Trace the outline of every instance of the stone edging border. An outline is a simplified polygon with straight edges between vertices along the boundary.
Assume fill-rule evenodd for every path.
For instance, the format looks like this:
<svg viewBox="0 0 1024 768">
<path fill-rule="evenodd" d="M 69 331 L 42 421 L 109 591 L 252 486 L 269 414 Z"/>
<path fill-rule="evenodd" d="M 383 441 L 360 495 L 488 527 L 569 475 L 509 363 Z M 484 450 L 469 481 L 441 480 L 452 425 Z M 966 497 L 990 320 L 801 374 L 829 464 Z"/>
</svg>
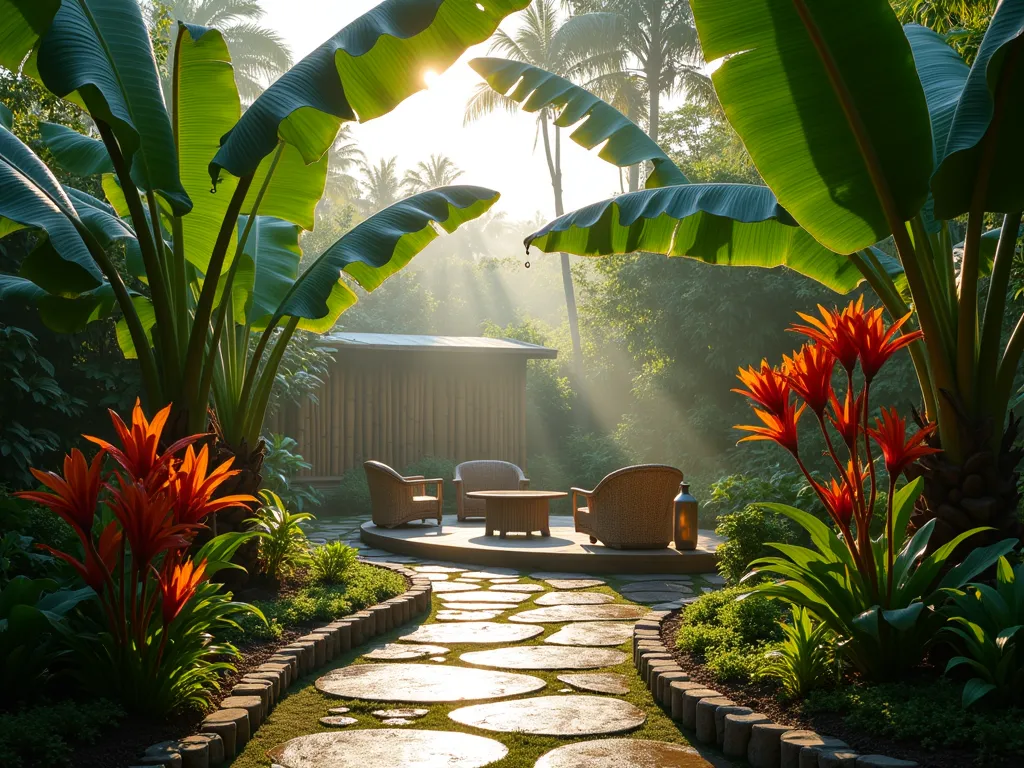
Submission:
<svg viewBox="0 0 1024 768">
<path fill-rule="evenodd" d="M 277 650 L 267 661 L 241 678 L 221 702 L 218 709 L 204 719 L 197 734 L 177 741 L 162 742 L 149 747 L 133 768 L 160 766 L 167 768 L 210 768 L 237 756 L 293 682 L 325 665 L 341 654 L 430 611 L 432 591 L 431 581 L 423 575 L 397 564 L 373 562 L 358 557 L 359 562 L 395 571 L 405 576 L 412 585 L 403 594 L 334 621 L 316 629 Z"/>
<path fill-rule="evenodd" d="M 764 715 L 737 704 L 717 691 L 689 679 L 662 640 L 662 624 L 672 611 L 651 611 L 634 625 L 633 650 L 635 667 L 657 703 L 670 712 L 671 718 L 696 736 L 696 742 L 721 749 L 728 758 L 747 761 L 752 768 L 918 768 L 917 762 L 876 755 L 859 755 L 840 740 L 811 731 L 773 723 Z"/>
</svg>

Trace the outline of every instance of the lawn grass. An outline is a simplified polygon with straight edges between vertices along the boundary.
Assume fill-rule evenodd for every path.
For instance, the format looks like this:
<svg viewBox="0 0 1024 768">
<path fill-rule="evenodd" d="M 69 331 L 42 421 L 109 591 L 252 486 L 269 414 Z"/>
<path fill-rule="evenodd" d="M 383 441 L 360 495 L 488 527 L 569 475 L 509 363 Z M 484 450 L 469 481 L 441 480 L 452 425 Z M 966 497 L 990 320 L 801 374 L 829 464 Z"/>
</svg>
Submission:
<svg viewBox="0 0 1024 768">
<path fill-rule="evenodd" d="M 368 729 L 384 727 L 371 713 L 376 709 L 410 706 L 430 709 L 428 715 L 403 728 L 470 733 L 500 741 L 510 752 L 504 759 L 492 764 L 494 768 L 531 768 L 540 756 L 558 746 L 595 737 L 584 737 L 571 739 L 514 733 L 498 733 L 465 726 L 450 719 L 448 713 L 461 707 L 483 702 L 461 702 L 437 704 L 406 704 L 339 699 L 321 694 L 313 685 L 316 679 L 331 670 L 353 664 L 369 663 L 359 658 L 369 650 L 367 644 L 351 651 L 292 686 L 290 695 L 280 703 L 243 751 L 231 764 L 232 768 L 266 768 L 271 764 L 265 753 L 270 749 L 297 736 L 335 730 L 321 726 L 318 721 L 331 708 L 345 705 L 359 722 L 349 729 Z M 617 647 L 626 653 L 626 658 L 620 665 L 591 671 L 614 672 L 624 675 L 630 688 L 629 694 L 616 697 L 633 704 L 646 714 L 647 719 L 641 727 L 621 736 L 630 738 L 655 740 L 688 745 L 688 740 L 652 697 L 633 667 L 631 640 Z M 401 663 L 421 663 L 428 666 L 463 666 L 456 661 L 463 652 L 507 647 L 543 644 L 544 639 L 561 628 L 563 624 L 544 624 L 543 633 L 527 641 L 505 644 L 447 644 L 449 661 L 444 665 L 426 660 Z M 558 691 L 569 687 L 556 678 L 565 671 L 511 670 L 544 679 L 547 687 L 532 694 L 487 701 L 505 701 L 542 695 L 560 695 Z M 374 639 L 373 643 L 393 642 L 399 637 L 412 631 L 416 624 L 410 624 Z M 590 590 L 610 594 L 617 603 L 631 604 L 608 585 Z M 437 610 L 442 609 L 441 595 L 434 595 L 430 617 L 421 623 L 434 623 Z M 532 599 L 544 593 L 530 594 L 531 599 L 509 609 L 505 614 L 534 607 Z M 699 592 L 704 583 L 694 576 L 694 589 Z M 519 583 L 543 583 L 523 577 Z"/>
</svg>

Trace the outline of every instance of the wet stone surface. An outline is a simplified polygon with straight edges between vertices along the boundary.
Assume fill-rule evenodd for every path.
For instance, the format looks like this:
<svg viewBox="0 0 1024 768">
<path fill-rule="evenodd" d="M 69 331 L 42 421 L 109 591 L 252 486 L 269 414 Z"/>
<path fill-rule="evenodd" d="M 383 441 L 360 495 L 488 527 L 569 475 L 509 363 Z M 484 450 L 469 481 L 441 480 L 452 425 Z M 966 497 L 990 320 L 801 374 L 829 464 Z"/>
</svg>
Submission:
<svg viewBox="0 0 1024 768">
<path fill-rule="evenodd" d="M 626 642 L 632 637 L 633 625 L 629 623 L 584 622 L 568 624 L 546 638 L 544 642 L 555 645 L 578 646 L 617 646 Z"/>
<path fill-rule="evenodd" d="M 626 655 L 620 651 L 610 649 L 539 645 L 541 646 L 524 646 L 462 653 L 460 660 L 469 664 L 505 669 L 532 670 L 580 669 L 593 669 L 614 666 L 626 660 Z"/>
<path fill-rule="evenodd" d="M 565 605 L 589 605 L 606 604 L 614 602 L 614 598 L 610 595 L 601 593 L 589 592 L 558 591 L 544 594 L 535 599 L 535 603 L 542 606 Z"/>
<path fill-rule="evenodd" d="M 626 765 L 638 768 L 711 768 L 711 764 L 707 761 L 693 748 L 675 744 L 646 740 L 618 739 L 603 739 L 575 743 L 556 748 L 542 756 L 535 765 L 535 768 L 621 768 Z"/>
<path fill-rule="evenodd" d="M 548 606 L 510 615 L 509 620 L 513 622 L 526 623 L 552 623 L 571 622 L 633 620 L 641 618 L 648 610 L 639 606 L 614 604 L 607 605 Z"/>
<path fill-rule="evenodd" d="M 558 680 L 580 690 L 589 692 L 613 695 L 626 695 L 629 691 L 628 679 L 623 675 L 615 673 L 575 673 L 558 675 Z"/>
<path fill-rule="evenodd" d="M 405 729 L 376 728 L 334 733 L 322 733 L 299 737 L 272 749 L 268 754 L 273 763 L 284 768 L 399 768 L 480 768 L 505 757 L 508 751 L 504 745 L 492 739 L 474 735 L 451 732 Z"/>
<path fill-rule="evenodd" d="M 390 664 L 364 664 L 337 669 L 316 680 L 316 688 L 327 695 L 345 699 L 357 699 L 386 702 L 425 703 L 481 700 L 522 694 L 540 690 L 546 684 L 541 679 L 525 675 L 477 669 L 394 663 Z"/>
<path fill-rule="evenodd" d="M 453 644 L 460 643 L 475 643 L 488 644 L 517 642 L 535 637 L 543 632 L 542 628 L 491 622 L 460 622 L 445 624 L 433 624 L 423 625 L 410 634 L 400 637 L 403 641 L 416 643 L 420 642 Z"/>
<path fill-rule="evenodd" d="M 621 733 L 637 728 L 647 719 L 643 711 L 625 701 L 606 697 L 565 694 L 567 695 L 538 697 L 463 707 L 450 712 L 449 717 L 459 723 L 484 730 L 502 732 L 520 732 L 529 734 L 565 737 Z"/>
</svg>

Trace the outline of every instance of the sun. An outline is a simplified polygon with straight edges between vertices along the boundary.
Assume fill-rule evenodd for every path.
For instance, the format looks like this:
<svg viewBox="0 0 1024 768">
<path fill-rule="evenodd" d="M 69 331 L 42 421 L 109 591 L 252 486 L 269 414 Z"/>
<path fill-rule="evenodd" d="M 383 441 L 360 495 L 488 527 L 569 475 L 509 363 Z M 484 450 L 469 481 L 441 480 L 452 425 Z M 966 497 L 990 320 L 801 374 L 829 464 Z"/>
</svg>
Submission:
<svg viewBox="0 0 1024 768">
<path fill-rule="evenodd" d="M 431 69 L 426 69 L 423 73 L 423 79 L 428 89 L 433 87 L 438 83 L 440 76 L 438 73 Z"/>
</svg>

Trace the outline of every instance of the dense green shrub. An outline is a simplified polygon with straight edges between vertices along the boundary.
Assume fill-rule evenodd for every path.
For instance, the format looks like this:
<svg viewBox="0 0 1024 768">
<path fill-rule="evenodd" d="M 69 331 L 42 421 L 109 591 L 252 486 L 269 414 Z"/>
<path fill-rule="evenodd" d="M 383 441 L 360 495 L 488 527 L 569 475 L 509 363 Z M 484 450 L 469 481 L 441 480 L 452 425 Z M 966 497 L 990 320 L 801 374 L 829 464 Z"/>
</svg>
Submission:
<svg viewBox="0 0 1024 768">
<path fill-rule="evenodd" d="M 95 742 L 102 732 L 116 725 L 125 715 L 120 708 L 105 699 L 91 699 L 87 701 L 66 700 L 55 704 L 31 707 L 14 712 L 0 714 L 0 764 L 6 768 L 61 768 L 72 765 L 73 750 L 76 746 Z"/>
<path fill-rule="evenodd" d="M 961 685 L 945 679 L 932 679 L 921 683 L 890 683 L 868 686 L 844 686 L 836 689 L 812 692 L 804 702 L 804 710 L 809 713 L 836 713 L 842 715 L 848 725 L 860 731 L 898 740 L 918 741 L 927 749 L 959 748 L 976 749 L 983 753 L 1024 755 L 1024 710 L 1012 708 L 964 710 L 961 705 Z"/>
<path fill-rule="evenodd" d="M 727 588 L 703 596 L 685 608 L 677 637 L 677 647 L 702 658 L 703 662 L 718 680 L 748 680 L 756 676 L 767 663 L 766 654 L 783 637 L 779 622 L 784 614 L 784 606 L 755 594 L 737 601 L 746 591 L 736 588 Z"/>
<path fill-rule="evenodd" d="M 356 549 L 338 541 L 333 541 L 314 549 L 311 554 L 310 572 L 317 582 L 330 585 L 342 583 L 348 570 L 355 564 L 358 553 Z"/>
<path fill-rule="evenodd" d="M 272 434 L 264 438 L 265 452 L 261 473 L 263 478 L 263 487 L 279 495 L 286 507 L 301 512 L 307 506 L 321 506 L 324 496 L 315 488 L 297 481 L 296 477 L 300 471 L 312 468 L 297 451 L 298 443 L 293 438 L 280 434 Z"/>
<path fill-rule="evenodd" d="M 726 539 L 718 550 L 718 571 L 730 585 L 736 585 L 749 570 L 750 563 L 759 558 L 776 553 L 774 549 L 765 546 L 770 542 L 792 544 L 797 542 L 798 535 L 793 524 L 786 517 L 757 506 L 749 505 L 736 511 L 727 513 L 719 518 L 715 532 Z"/>
<path fill-rule="evenodd" d="M 310 513 L 292 513 L 285 506 L 280 497 L 271 491 L 265 490 L 259 492 L 263 504 L 257 511 L 254 517 L 248 520 L 259 538 L 259 571 L 274 581 L 279 581 L 284 577 L 291 574 L 298 567 L 308 565 L 310 561 L 308 539 L 300 524 L 304 520 L 313 519 Z"/>
<path fill-rule="evenodd" d="M 336 585 L 307 584 L 287 596 L 271 600 L 255 600 L 252 604 L 262 611 L 269 624 L 265 625 L 255 617 L 243 616 L 239 622 L 239 628 L 223 630 L 217 638 L 234 644 L 277 639 L 285 629 L 317 622 L 327 622 L 398 595 L 405 591 L 406 585 L 403 576 L 391 571 L 358 562 L 347 570 L 342 584 Z"/>
<path fill-rule="evenodd" d="M 712 527 L 725 515 L 739 512 L 753 504 L 766 501 L 778 502 L 812 511 L 817 500 L 805 478 L 800 473 L 783 471 L 776 466 L 763 473 L 728 475 L 711 484 L 706 498 L 702 500 L 700 519 L 702 527 Z"/>
</svg>

